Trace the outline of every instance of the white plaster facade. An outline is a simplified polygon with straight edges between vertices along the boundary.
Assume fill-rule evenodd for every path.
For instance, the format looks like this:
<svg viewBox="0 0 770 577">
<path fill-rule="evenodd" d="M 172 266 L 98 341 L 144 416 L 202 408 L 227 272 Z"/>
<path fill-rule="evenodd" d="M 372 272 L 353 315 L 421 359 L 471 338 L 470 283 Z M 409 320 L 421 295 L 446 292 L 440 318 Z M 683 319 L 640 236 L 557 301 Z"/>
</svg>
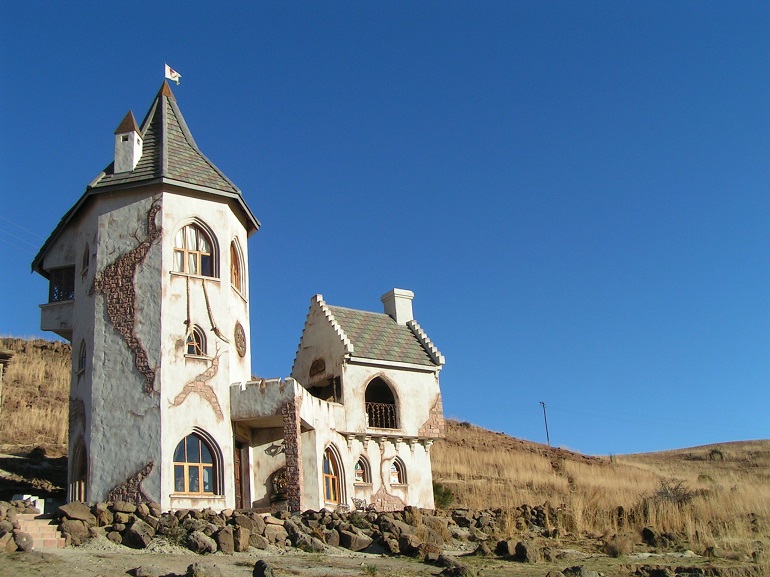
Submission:
<svg viewBox="0 0 770 577">
<path fill-rule="evenodd" d="M 395 289 L 383 297 L 386 314 L 329 307 L 320 295 L 313 297 L 290 379 L 250 382 L 248 237 L 260 228 L 239 191 L 198 149 L 165 82 L 140 128 L 130 112 L 115 133 L 115 161 L 93 181 L 44 244 L 32 268 L 50 280 L 49 303 L 41 305 L 41 325 L 72 342 L 73 368 L 70 401 L 69 498 L 90 501 L 113 499 L 158 501 L 163 509 L 196 508 L 318 509 L 369 504 L 383 510 L 411 505 L 433 508 L 430 445 L 444 430 L 438 375 L 445 361 L 412 317 L 412 292 Z"/>
</svg>

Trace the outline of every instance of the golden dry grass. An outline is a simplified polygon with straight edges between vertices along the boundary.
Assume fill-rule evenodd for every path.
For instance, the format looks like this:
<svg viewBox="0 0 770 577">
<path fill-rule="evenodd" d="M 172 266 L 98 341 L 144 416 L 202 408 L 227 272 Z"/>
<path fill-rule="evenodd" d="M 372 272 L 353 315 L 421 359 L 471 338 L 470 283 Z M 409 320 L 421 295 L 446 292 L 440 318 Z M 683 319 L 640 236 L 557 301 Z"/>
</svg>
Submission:
<svg viewBox="0 0 770 577">
<path fill-rule="evenodd" d="M 0 349 L 11 351 L 14 355 L 3 378 L 2 387 L 2 406 L 0 414 L 0 444 L 28 447 L 42 445 L 56 453 L 66 452 L 69 390 L 71 367 L 71 348 L 69 344 L 42 340 L 28 340 L 16 338 L 0 338 Z"/>
<path fill-rule="evenodd" d="M 638 455 L 592 457 L 513 438 L 463 423 L 448 420 L 447 437 L 432 447 L 433 479 L 453 491 L 456 506 L 511 509 L 524 504 L 533 506 L 545 503 L 563 507 L 572 514 L 578 532 L 598 535 L 640 531 L 645 525 L 676 534 L 696 548 L 717 546 L 732 550 L 751 550 L 753 540 L 770 540 L 770 441 L 754 441 Z M 618 507 L 626 513 L 619 518 Z"/>
</svg>

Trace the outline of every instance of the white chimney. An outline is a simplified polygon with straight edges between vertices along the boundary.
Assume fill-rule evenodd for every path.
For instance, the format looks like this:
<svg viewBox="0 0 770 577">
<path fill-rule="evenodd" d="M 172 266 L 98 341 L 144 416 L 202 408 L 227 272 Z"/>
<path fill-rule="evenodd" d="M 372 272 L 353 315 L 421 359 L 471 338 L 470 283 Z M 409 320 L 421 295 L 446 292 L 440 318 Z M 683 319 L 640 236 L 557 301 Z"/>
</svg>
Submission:
<svg viewBox="0 0 770 577">
<path fill-rule="evenodd" d="M 404 325 L 409 321 L 413 320 L 413 316 L 412 301 L 414 297 L 414 292 L 407 290 L 394 288 L 380 298 L 384 306 L 384 312 L 392 318 L 399 324 Z"/>
<path fill-rule="evenodd" d="M 114 169 L 115 174 L 134 170 L 142 154 L 143 145 L 143 141 L 134 117 L 130 110 L 126 116 L 115 131 L 115 146 Z"/>
</svg>

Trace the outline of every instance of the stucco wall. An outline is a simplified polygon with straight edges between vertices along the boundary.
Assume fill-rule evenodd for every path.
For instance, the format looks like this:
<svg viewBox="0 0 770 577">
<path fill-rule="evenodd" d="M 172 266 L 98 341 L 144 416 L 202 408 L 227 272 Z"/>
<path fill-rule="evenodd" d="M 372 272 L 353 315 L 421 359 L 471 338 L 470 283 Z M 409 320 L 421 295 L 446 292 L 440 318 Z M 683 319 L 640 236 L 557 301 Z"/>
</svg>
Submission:
<svg viewBox="0 0 770 577">
<path fill-rule="evenodd" d="M 235 506 L 235 494 L 233 460 L 233 436 L 230 418 L 230 383 L 247 381 L 250 375 L 249 308 L 245 295 L 232 288 L 230 280 L 230 243 L 237 238 L 241 249 L 245 282 L 248 287 L 246 230 L 226 202 L 188 195 L 165 193 L 162 216 L 165 233 L 162 240 L 163 260 L 159 267 L 164 303 L 161 315 L 160 343 L 162 357 L 160 397 L 163 426 L 162 430 L 160 466 L 163 472 L 159 498 L 162 507 L 203 507 L 222 508 Z M 193 432 L 195 427 L 204 431 L 212 438 L 222 459 L 222 470 L 218 472 L 222 491 L 215 497 L 184 497 L 174 493 L 173 452 L 179 442 L 187 435 Z M 187 224 L 197 224 L 211 233 L 216 252 L 215 265 L 215 278 L 202 278 L 173 272 L 174 235 Z M 204 357 L 186 356 L 186 343 L 188 312 L 190 321 L 204 331 L 208 354 Z M 247 338 L 245 355 L 241 356 L 237 350 L 234 336 L 236 321 L 242 325 Z"/>
</svg>

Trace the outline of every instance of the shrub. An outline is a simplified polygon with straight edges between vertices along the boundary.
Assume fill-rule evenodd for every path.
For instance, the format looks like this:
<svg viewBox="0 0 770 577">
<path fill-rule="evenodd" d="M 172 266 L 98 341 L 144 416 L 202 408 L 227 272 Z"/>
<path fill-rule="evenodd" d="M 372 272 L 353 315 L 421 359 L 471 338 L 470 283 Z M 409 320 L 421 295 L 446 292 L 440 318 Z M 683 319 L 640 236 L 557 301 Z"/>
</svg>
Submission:
<svg viewBox="0 0 770 577">
<path fill-rule="evenodd" d="M 433 490 L 435 507 L 441 509 L 446 509 L 450 507 L 454 501 L 454 495 L 451 489 L 440 483 L 433 481 Z"/>
</svg>

